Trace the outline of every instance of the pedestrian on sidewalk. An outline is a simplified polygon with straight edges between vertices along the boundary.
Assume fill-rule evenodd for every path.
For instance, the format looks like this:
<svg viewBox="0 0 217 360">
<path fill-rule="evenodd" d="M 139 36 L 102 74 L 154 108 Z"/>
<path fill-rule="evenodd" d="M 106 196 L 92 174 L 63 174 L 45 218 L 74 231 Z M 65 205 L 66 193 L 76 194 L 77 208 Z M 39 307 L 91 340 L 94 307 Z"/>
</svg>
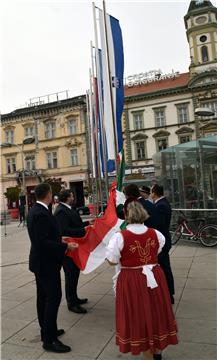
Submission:
<svg viewBox="0 0 217 360">
<path fill-rule="evenodd" d="M 171 248 L 170 224 L 172 212 L 171 207 L 169 203 L 164 194 L 163 186 L 156 184 L 151 187 L 151 196 L 153 201 L 156 208 L 157 213 L 158 223 L 156 228 L 164 235 L 165 239 L 165 244 L 161 252 L 158 256 L 158 260 L 165 274 L 172 304 L 174 304 L 174 297 L 175 291 L 173 274 L 171 269 L 169 252 Z"/>
<path fill-rule="evenodd" d="M 57 329 L 57 316 L 60 303 L 62 297 L 60 272 L 64 255 L 67 249 L 74 251 L 77 247 L 77 244 L 69 244 L 63 243 L 59 232 L 59 228 L 55 218 L 49 210 L 48 207 L 52 200 L 52 192 L 49 183 L 41 183 L 35 187 L 36 202 L 29 212 L 27 220 L 27 226 L 31 244 L 29 259 L 29 270 L 35 274 L 37 294 L 37 310 L 38 320 L 41 330 L 41 340 L 43 343 L 43 348 L 48 351 L 59 353 L 63 353 L 71 351 L 70 347 L 65 345 L 57 338 L 64 333 L 63 329 Z"/>
<path fill-rule="evenodd" d="M 116 280 L 116 343 L 122 353 L 130 352 L 134 355 L 139 355 L 142 351 L 146 360 L 159 360 L 162 358 L 161 351 L 169 345 L 178 343 L 177 336 L 177 329 L 164 272 L 158 264 L 158 255 L 165 243 L 165 238 L 160 232 L 151 228 L 147 228 L 144 223 L 148 216 L 147 213 L 138 200 L 128 199 L 125 204 L 125 211 L 128 224 L 127 229 L 121 232 L 115 234 L 108 244 L 106 257 L 110 265 L 120 265 L 120 272 L 115 276 Z"/>
<path fill-rule="evenodd" d="M 25 226 L 25 205 L 22 203 L 20 203 L 19 208 L 19 212 L 20 222 L 18 226 L 19 227 L 23 222 L 23 226 Z"/>
</svg>

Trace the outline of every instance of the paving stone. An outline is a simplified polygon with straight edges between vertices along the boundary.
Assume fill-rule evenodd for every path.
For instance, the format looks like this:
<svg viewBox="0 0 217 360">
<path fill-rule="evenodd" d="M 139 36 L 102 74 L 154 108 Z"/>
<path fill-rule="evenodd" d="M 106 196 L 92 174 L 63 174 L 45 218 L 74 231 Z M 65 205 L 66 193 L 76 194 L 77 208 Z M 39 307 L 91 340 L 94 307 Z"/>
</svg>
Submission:
<svg viewBox="0 0 217 360">
<path fill-rule="evenodd" d="M 5 317 L 7 316 L 2 316 L 1 320 L 2 324 L 1 339 L 2 342 L 9 338 L 29 324 L 29 321 L 25 320 L 17 320 L 16 318 L 12 319 Z"/>
<path fill-rule="evenodd" d="M 4 299 L 2 299 L 1 306 L 1 313 L 3 314 L 7 312 L 9 310 L 14 308 L 20 304 L 20 302 L 19 301 Z"/>
<path fill-rule="evenodd" d="M 180 304 L 176 313 L 177 317 L 191 319 L 211 320 L 215 319 L 216 313 L 216 306 L 217 302 L 216 291 L 214 290 L 188 289 L 184 291 Z"/>
<path fill-rule="evenodd" d="M 20 346 L 7 343 L 6 343 L 2 345 L 1 350 L 1 359 L 4 360 L 33 360 L 38 359 L 40 355 L 44 352 L 42 348 L 39 349 L 35 348 L 29 348 L 24 346 Z"/>
<path fill-rule="evenodd" d="M 168 347 L 163 353 L 164 355 L 164 360 L 213 360 L 217 358 L 217 350 L 216 345 L 205 344 L 201 344 L 188 342 L 181 342 L 177 345 Z"/>
<path fill-rule="evenodd" d="M 202 320 L 194 319 L 185 319 L 179 318 L 177 317 L 178 328 L 179 332 L 179 340 L 182 342 L 188 342 L 206 344 L 217 344 L 217 322 L 215 321 Z"/>
</svg>

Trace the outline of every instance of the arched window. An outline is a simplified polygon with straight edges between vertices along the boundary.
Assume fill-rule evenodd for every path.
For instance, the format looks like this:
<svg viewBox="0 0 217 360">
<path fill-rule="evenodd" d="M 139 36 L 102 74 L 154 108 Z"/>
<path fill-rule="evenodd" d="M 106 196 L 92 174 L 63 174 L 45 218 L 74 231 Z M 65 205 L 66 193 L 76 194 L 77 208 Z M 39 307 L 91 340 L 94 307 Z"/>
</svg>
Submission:
<svg viewBox="0 0 217 360">
<path fill-rule="evenodd" d="M 202 58 L 202 62 L 206 62 L 209 61 L 208 55 L 208 51 L 207 46 L 202 46 L 201 50 Z"/>
</svg>

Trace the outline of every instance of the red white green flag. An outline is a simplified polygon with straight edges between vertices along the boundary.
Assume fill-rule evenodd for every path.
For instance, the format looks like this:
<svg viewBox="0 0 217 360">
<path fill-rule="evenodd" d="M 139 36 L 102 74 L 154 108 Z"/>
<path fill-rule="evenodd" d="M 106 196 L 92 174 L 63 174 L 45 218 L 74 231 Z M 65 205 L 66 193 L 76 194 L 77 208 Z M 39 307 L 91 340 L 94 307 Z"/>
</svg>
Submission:
<svg viewBox="0 0 217 360">
<path fill-rule="evenodd" d="M 71 257 L 75 263 L 85 274 L 89 273 L 94 270 L 104 262 L 105 258 L 106 251 L 106 247 L 109 241 L 115 232 L 119 231 L 121 225 L 124 221 L 118 218 L 116 210 L 117 206 L 124 203 L 125 197 L 123 193 L 118 189 L 122 189 L 122 183 L 124 174 L 120 175 L 120 173 L 118 178 L 120 183 L 112 185 L 108 201 L 107 207 L 104 214 L 102 218 L 97 218 L 92 226 L 88 226 L 85 236 L 81 238 L 71 238 L 65 239 L 69 242 L 74 242 L 79 244 L 79 247 L 74 252 L 70 251 L 67 252 L 67 256 Z M 125 166 L 122 162 L 124 161 L 124 156 L 122 156 L 122 160 L 120 165 L 120 171 L 125 171 Z"/>
</svg>

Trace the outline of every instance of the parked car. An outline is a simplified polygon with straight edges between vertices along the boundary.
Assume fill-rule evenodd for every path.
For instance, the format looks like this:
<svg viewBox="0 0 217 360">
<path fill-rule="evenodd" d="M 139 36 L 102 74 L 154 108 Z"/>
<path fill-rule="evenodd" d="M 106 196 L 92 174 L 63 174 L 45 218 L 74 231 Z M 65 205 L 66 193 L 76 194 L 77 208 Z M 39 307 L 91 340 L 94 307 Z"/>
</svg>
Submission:
<svg viewBox="0 0 217 360">
<path fill-rule="evenodd" d="M 79 215 L 90 215 L 90 209 L 86 206 L 83 206 L 76 208 L 76 212 L 77 211 Z"/>
</svg>

